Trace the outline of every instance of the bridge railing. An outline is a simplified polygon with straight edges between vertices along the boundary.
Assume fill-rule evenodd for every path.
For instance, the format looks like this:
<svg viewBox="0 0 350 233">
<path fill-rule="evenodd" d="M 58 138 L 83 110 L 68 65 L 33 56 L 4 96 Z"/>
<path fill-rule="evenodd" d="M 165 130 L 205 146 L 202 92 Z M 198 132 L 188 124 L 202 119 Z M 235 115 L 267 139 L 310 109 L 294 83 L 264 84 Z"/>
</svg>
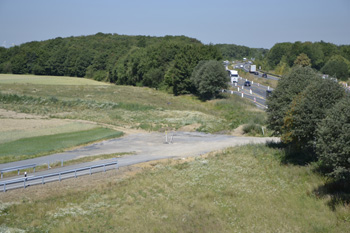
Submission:
<svg viewBox="0 0 350 233">
<path fill-rule="evenodd" d="M 118 161 L 114 161 L 114 162 L 105 163 L 96 165 L 79 168 L 63 171 L 48 174 L 39 176 L 29 177 L 22 178 L 5 181 L 0 183 L 0 189 L 2 185 L 3 192 L 5 192 L 9 189 L 9 185 L 19 184 L 23 183 L 23 188 L 25 188 L 29 185 L 39 184 L 37 183 L 45 184 L 45 182 L 60 181 L 64 178 L 70 178 L 74 176 L 76 179 L 78 176 L 78 172 L 86 171 L 89 170 L 89 174 L 92 175 L 93 171 L 93 169 L 102 168 L 103 168 L 104 172 L 106 172 L 106 167 L 113 166 L 111 165 L 116 165 L 116 169 L 118 169 Z M 10 186 L 11 189 L 16 188 L 22 187 L 22 184 L 21 186 L 11 187 Z M 63 175 L 67 175 L 68 174 L 75 174 L 71 176 L 67 176 L 63 177 Z M 46 179 L 51 177 L 56 178 L 58 179 L 52 179 L 50 180 Z M 39 181 L 38 180 L 40 181 L 35 183 L 35 181 Z"/>
</svg>

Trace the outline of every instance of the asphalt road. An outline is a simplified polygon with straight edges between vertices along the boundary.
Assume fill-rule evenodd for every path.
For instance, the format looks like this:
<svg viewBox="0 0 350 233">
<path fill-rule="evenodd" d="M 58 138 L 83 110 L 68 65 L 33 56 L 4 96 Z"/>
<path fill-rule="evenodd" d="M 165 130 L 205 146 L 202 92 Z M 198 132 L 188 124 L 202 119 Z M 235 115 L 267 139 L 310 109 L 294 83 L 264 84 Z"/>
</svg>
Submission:
<svg viewBox="0 0 350 233">
<path fill-rule="evenodd" d="M 179 158 L 202 155 L 209 152 L 234 146 L 252 143 L 265 143 L 268 141 L 279 141 L 279 138 L 237 137 L 225 135 L 218 135 L 193 132 L 171 132 L 167 134 L 168 143 L 166 143 L 166 133 L 147 133 L 133 134 L 120 138 L 108 140 L 96 143 L 73 150 L 62 153 L 55 154 L 32 159 L 4 164 L 0 164 L 0 169 L 5 168 L 25 165 L 28 164 L 35 164 L 40 165 L 63 160 L 70 160 L 81 157 L 122 152 L 133 152 L 134 154 L 118 158 L 118 166 L 125 166 L 155 160 L 171 158 Z M 57 168 L 28 174 L 28 177 L 41 176 L 66 170 L 70 170 L 108 162 L 115 161 L 115 159 L 109 159 Z M 0 183 L 18 178 L 23 179 L 23 171 L 20 176 L 3 178 Z M 19 183 L 17 187 L 23 187 L 23 183 Z M 57 177 L 51 179 L 56 181 Z M 37 184 L 42 182 L 37 180 Z M 89 170 L 84 173 L 87 174 Z M 49 182 L 50 180 L 44 181 Z"/>
</svg>

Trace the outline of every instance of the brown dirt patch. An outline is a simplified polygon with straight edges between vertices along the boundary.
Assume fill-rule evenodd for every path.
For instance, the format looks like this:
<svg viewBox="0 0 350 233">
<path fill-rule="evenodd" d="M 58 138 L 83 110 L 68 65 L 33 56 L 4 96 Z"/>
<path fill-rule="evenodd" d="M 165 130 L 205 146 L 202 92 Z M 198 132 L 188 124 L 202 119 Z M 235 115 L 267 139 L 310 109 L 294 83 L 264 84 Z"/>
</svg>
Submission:
<svg viewBox="0 0 350 233">
<path fill-rule="evenodd" d="M 230 134 L 233 136 L 238 136 L 242 137 L 240 136 L 245 136 L 244 134 L 243 127 L 246 125 L 240 125 L 240 126 L 233 130 L 234 131 Z"/>
<path fill-rule="evenodd" d="M 201 126 L 202 125 L 198 123 L 194 123 L 196 124 L 186 125 L 184 126 L 179 129 L 179 131 L 193 132 Z"/>
<path fill-rule="evenodd" d="M 36 115 L 28 114 L 24 113 L 20 113 L 13 111 L 2 109 L 0 109 L 0 118 L 20 119 L 48 119 L 48 117 Z"/>
</svg>

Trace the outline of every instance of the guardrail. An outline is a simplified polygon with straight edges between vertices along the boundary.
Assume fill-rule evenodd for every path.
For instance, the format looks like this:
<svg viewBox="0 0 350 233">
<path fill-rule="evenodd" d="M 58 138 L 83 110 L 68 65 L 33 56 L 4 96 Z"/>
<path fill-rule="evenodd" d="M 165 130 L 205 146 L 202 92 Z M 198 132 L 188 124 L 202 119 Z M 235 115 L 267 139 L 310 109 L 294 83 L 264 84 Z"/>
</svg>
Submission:
<svg viewBox="0 0 350 233">
<path fill-rule="evenodd" d="M 34 185 L 39 183 L 33 183 L 33 181 L 40 180 L 39 184 L 45 184 L 45 180 L 47 182 L 56 181 L 60 181 L 64 178 L 70 178 L 74 176 L 76 179 L 78 176 L 78 172 L 89 170 L 89 174 L 92 175 L 92 170 L 97 168 L 101 168 L 103 167 L 105 173 L 106 171 L 106 167 L 114 165 L 116 165 L 116 169 L 118 169 L 118 161 L 114 161 L 116 162 L 113 162 L 86 167 L 69 170 L 53 173 L 40 176 L 22 178 L 13 180 L 11 180 L 0 183 L 0 187 L 3 186 L 3 192 L 6 192 L 6 186 L 10 185 L 23 183 L 23 188 L 26 188 L 29 184 L 29 182 Z M 46 179 L 51 177 L 57 177 L 57 179 L 55 180 L 48 180 Z M 74 175 L 69 177 L 63 177 L 63 175 L 71 174 L 74 173 Z M 13 187 L 15 188 L 22 187 L 20 186 L 16 186 L 18 187 Z"/>
<path fill-rule="evenodd" d="M 5 172 L 18 171 L 18 175 L 20 174 L 20 170 L 26 169 L 29 168 L 34 168 L 34 173 L 35 171 L 36 164 L 29 164 L 27 165 L 20 166 L 5 168 L 0 170 L 1 174 L 1 180 L 3 177 L 3 173 Z"/>
</svg>

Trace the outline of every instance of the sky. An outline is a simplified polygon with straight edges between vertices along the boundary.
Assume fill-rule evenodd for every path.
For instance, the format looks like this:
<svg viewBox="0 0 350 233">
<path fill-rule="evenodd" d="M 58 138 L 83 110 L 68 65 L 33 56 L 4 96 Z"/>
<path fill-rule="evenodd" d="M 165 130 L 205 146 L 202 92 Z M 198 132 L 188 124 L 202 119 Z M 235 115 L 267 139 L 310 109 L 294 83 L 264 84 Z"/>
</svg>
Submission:
<svg viewBox="0 0 350 233">
<path fill-rule="evenodd" d="M 339 45 L 350 44 L 350 0 L 246 0 L 178 0 L 174 1 L 164 0 L 0 0 L 0 46 L 7 47 L 33 41 L 41 41 L 61 37 L 92 35 L 99 32 L 106 33 L 115 33 L 123 35 L 143 35 L 150 36 L 183 35 L 200 40 L 203 44 L 234 44 L 257 48 L 271 48 L 274 44 L 282 42 L 309 41 L 313 42 L 321 40 Z"/>
</svg>

